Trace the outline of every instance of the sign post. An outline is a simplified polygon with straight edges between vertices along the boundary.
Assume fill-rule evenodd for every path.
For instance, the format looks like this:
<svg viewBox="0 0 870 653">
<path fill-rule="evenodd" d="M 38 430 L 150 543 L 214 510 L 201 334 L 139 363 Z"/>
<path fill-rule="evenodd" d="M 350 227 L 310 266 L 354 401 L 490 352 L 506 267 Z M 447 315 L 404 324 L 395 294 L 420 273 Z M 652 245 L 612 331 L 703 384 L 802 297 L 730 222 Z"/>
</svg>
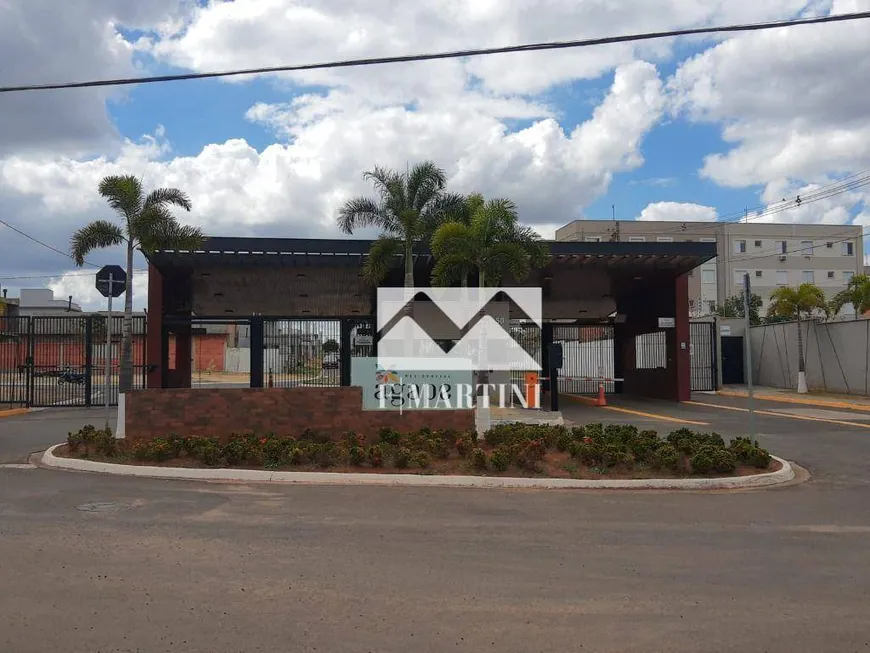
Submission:
<svg viewBox="0 0 870 653">
<path fill-rule="evenodd" d="M 96 277 L 96 287 L 101 294 L 108 298 L 106 329 L 106 346 L 104 360 L 104 394 L 105 428 L 109 429 L 109 419 L 111 366 L 112 324 L 112 300 L 125 292 L 126 286 L 126 272 L 118 265 L 106 265 L 98 271 Z"/>
<path fill-rule="evenodd" d="M 749 273 L 744 276 L 744 294 L 745 334 L 744 338 L 745 344 L 746 370 L 749 418 L 749 435 L 751 440 L 754 436 L 754 406 L 753 389 L 752 368 L 751 345 L 750 326 L 751 328 L 750 315 L 751 290 Z"/>
</svg>

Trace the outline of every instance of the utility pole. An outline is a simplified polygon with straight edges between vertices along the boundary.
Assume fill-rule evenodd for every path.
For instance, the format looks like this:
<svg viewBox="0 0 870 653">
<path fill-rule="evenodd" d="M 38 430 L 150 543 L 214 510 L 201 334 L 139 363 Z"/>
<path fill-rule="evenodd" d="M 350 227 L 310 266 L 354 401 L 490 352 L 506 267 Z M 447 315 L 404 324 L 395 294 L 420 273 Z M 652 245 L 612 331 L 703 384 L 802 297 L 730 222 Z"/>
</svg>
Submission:
<svg viewBox="0 0 870 653">
<path fill-rule="evenodd" d="M 614 230 L 611 239 L 614 242 L 620 242 L 620 223 L 616 220 L 615 211 L 615 204 L 612 204 L 612 217 L 614 224 Z"/>
<path fill-rule="evenodd" d="M 751 290 L 749 273 L 744 275 L 744 312 L 745 332 L 744 336 L 746 365 L 745 364 L 747 385 L 749 420 L 749 437 L 753 440 L 755 431 L 754 426 L 754 403 L 753 390 L 752 367 L 751 345 L 750 326 L 751 328 L 750 315 Z"/>
</svg>

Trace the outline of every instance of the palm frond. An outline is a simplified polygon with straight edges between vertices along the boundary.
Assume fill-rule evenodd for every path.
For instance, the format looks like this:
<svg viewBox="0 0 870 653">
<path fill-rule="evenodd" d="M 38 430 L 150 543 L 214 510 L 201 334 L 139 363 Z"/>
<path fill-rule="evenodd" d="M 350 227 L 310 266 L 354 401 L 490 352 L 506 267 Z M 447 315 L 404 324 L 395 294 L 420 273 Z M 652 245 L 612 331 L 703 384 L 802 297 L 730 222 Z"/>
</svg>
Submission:
<svg viewBox="0 0 870 653">
<path fill-rule="evenodd" d="M 363 173 L 363 179 L 372 182 L 375 188 L 382 200 L 399 195 L 404 197 L 404 181 L 399 173 L 393 170 L 380 166 L 376 166 L 371 170 Z"/>
<path fill-rule="evenodd" d="M 200 248 L 205 239 L 201 230 L 197 227 L 180 224 L 166 207 L 153 207 L 146 212 L 143 212 L 136 224 L 138 244 L 140 249 L 145 252 L 168 249 L 193 251 Z"/>
<path fill-rule="evenodd" d="M 413 166 L 407 173 L 407 203 L 417 211 L 422 212 L 425 206 L 431 202 L 445 188 L 447 179 L 445 171 L 437 166 L 431 161 L 424 161 Z"/>
<path fill-rule="evenodd" d="M 449 222 L 458 222 L 466 225 L 470 224 L 470 216 L 466 199 L 463 195 L 455 193 L 441 193 L 420 212 L 420 237 L 425 240 L 430 238 L 439 225 Z"/>
<path fill-rule="evenodd" d="M 395 219 L 385 208 L 369 198 L 357 197 L 346 200 L 339 210 L 337 218 L 337 224 L 341 231 L 349 235 L 353 234 L 355 229 L 376 226 L 387 232 L 395 232 Z"/>
<path fill-rule="evenodd" d="M 373 242 L 363 265 L 363 274 L 366 280 L 373 284 L 378 284 L 386 277 L 390 269 L 397 266 L 404 249 L 403 243 L 400 239 L 386 235 L 382 235 Z"/>
<path fill-rule="evenodd" d="M 192 204 L 188 195 L 184 192 L 175 188 L 159 188 L 150 192 L 146 197 L 144 201 L 142 211 L 146 211 L 153 206 L 158 206 L 173 205 L 183 209 L 189 212 L 192 208 Z"/>
<path fill-rule="evenodd" d="M 529 257 L 522 246 L 517 243 L 506 242 L 495 244 L 490 248 L 483 267 L 487 284 L 498 285 L 501 281 L 505 272 L 509 273 L 514 280 L 520 282 L 526 279 L 530 271 Z"/>
<path fill-rule="evenodd" d="M 107 200 L 110 207 L 129 221 L 133 220 L 141 211 L 143 203 L 143 196 L 141 184 L 137 177 L 130 175 L 120 176 L 114 175 L 103 178 L 98 185 L 98 193 Z"/>
<path fill-rule="evenodd" d="M 436 260 L 435 264 L 432 271 L 432 284 L 435 286 L 450 286 L 467 278 L 474 271 L 474 265 L 465 257 L 460 254 L 447 254 Z"/>
<path fill-rule="evenodd" d="M 449 222 L 441 225 L 436 229 L 430 241 L 430 248 L 436 259 L 452 254 L 456 254 L 462 251 L 469 251 L 472 241 L 470 230 L 467 226 L 459 222 Z"/>
<path fill-rule="evenodd" d="M 124 234 L 118 225 L 104 220 L 96 220 L 76 231 L 71 238 L 70 244 L 71 256 L 78 267 L 84 266 L 86 256 L 94 250 L 119 245 L 126 241 Z"/>
</svg>

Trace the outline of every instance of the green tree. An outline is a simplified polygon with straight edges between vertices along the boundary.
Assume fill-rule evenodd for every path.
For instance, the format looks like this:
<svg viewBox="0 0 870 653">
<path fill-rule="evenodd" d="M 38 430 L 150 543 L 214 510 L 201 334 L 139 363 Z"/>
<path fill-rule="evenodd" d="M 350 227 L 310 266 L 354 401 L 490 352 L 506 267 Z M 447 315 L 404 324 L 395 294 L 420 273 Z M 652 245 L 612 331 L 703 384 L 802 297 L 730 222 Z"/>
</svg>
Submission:
<svg viewBox="0 0 870 653">
<path fill-rule="evenodd" d="M 329 339 L 324 342 L 322 346 L 322 350 L 324 354 L 337 353 L 340 349 L 339 343 L 333 339 Z"/>
<path fill-rule="evenodd" d="M 830 313 L 834 315 L 840 312 L 845 305 L 849 304 L 853 305 L 857 314 L 861 315 L 870 310 L 870 276 L 866 275 L 855 275 L 848 283 L 846 289 L 838 293 L 832 300 L 830 304 Z"/>
<path fill-rule="evenodd" d="M 415 165 L 403 173 L 380 167 L 364 173 L 363 178 L 372 183 L 378 195 L 376 199 L 358 197 L 347 200 L 338 212 L 337 224 L 344 233 L 351 235 L 357 228 L 376 227 L 382 232 L 373 244 L 363 267 L 363 272 L 367 280 L 376 285 L 382 280 L 401 255 L 404 262 L 404 287 L 414 287 L 413 260 L 413 248 L 416 243 L 428 240 L 447 211 L 461 201 L 461 197 L 445 193 L 446 179 L 445 172 L 429 160 Z"/>
<path fill-rule="evenodd" d="M 432 237 L 430 245 L 436 260 L 432 275 L 433 284 L 443 286 L 458 282 L 465 287 L 470 275 L 476 271 L 478 287 L 498 285 L 506 273 L 510 273 L 515 280 L 522 281 L 527 277 L 532 267 L 538 267 L 545 263 L 548 253 L 547 247 L 533 229 L 520 225 L 516 206 L 510 199 L 492 199 L 487 201 L 481 194 L 472 194 L 448 216 L 448 221 L 438 226 Z"/>
<path fill-rule="evenodd" d="M 716 312 L 719 317 L 730 318 L 745 318 L 744 301 L 743 293 L 728 297 L 723 304 L 717 307 Z M 762 320 L 759 313 L 763 301 L 761 297 L 754 293 L 750 293 L 750 325 L 755 326 L 761 324 Z"/>
<path fill-rule="evenodd" d="M 107 176 L 99 183 L 98 192 L 121 218 L 121 225 L 105 220 L 96 220 L 76 231 L 71 238 L 71 254 L 77 266 L 83 266 L 88 255 L 94 250 L 126 244 L 126 269 L 127 273 L 123 319 L 119 389 L 122 394 L 132 389 L 133 370 L 132 359 L 132 310 L 133 300 L 132 285 L 134 252 L 138 250 L 146 253 L 161 249 L 197 249 L 202 243 L 204 238 L 200 229 L 180 224 L 171 212 L 170 207 L 175 206 L 190 212 L 192 202 L 183 191 L 173 188 L 158 188 L 145 195 L 140 180 L 134 176 Z"/>
<path fill-rule="evenodd" d="M 828 315 L 829 307 L 823 291 L 813 283 L 803 283 L 798 288 L 788 287 L 779 287 L 771 293 L 771 303 L 768 309 L 768 316 L 797 320 L 798 368 L 798 393 L 807 393 L 803 339 L 801 328 L 801 320 L 820 312 Z"/>
</svg>

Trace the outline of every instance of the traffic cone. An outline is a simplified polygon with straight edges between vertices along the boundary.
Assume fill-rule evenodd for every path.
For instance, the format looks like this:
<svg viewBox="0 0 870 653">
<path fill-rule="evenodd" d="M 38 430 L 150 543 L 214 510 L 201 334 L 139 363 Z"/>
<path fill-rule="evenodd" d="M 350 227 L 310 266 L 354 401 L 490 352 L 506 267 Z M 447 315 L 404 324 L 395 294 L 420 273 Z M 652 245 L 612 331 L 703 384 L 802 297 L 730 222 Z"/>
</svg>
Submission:
<svg viewBox="0 0 870 653">
<path fill-rule="evenodd" d="M 599 387 L 598 397 L 595 405 L 598 407 L 602 407 L 607 406 L 605 395 L 604 384 L 600 382 Z"/>
</svg>

